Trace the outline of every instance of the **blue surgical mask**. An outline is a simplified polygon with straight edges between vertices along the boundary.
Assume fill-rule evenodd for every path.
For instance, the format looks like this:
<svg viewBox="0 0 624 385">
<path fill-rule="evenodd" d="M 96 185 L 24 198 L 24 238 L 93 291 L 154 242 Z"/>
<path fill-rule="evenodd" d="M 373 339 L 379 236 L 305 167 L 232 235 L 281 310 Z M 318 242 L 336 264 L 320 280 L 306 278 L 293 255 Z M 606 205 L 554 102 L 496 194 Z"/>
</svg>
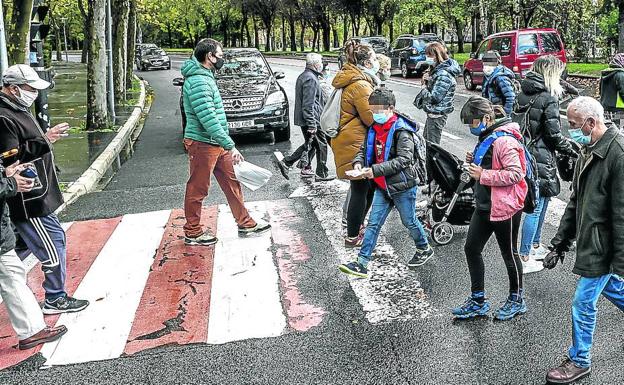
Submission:
<svg viewBox="0 0 624 385">
<path fill-rule="evenodd" d="M 487 128 L 487 127 L 486 123 L 482 122 L 481 121 L 477 127 L 470 127 L 470 133 L 476 136 L 480 136 Z"/>
<path fill-rule="evenodd" d="M 582 145 L 589 145 L 591 142 L 591 132 L 587 135 L 586 135 L 582 132 L 582 128 L 586 125 L 587 119 L 585 119 L 585 120 L 581 126 L 581 127 L 574 129 L 569 129 L 568 131 L 570 135 L 571 139 Z"/>
<path fill-rule="evenodd" d="M 389 119 L 391 117 L 385 113 L 373 113 L 373 118 L 376 123 L 384 125 Z"/>
</svg>

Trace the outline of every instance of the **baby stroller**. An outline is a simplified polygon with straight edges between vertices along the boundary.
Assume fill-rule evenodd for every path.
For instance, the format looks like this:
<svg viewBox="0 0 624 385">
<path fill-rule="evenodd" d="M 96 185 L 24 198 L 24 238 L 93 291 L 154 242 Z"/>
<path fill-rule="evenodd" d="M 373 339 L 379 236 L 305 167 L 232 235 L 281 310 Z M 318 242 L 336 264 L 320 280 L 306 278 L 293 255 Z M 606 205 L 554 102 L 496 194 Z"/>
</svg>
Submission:
<svg viewBox="0 0 624 385">
<path fill-rule="evenodd" d="M 463 162 L 457 157 L 436 144 L 427 141 L 427 170 L 430 187 L 429 198 L 425 210 L 421 211 L 419 217 L 425 227 L 430 230 L 433 241 L 440 245 L 446 245 L 452 240 L 454 233 L 453 225 L 462 226 L 469 224 L 475 208 L 475 204 L 472 189 L 474 181 L 463 168 Z"/>
</svg>

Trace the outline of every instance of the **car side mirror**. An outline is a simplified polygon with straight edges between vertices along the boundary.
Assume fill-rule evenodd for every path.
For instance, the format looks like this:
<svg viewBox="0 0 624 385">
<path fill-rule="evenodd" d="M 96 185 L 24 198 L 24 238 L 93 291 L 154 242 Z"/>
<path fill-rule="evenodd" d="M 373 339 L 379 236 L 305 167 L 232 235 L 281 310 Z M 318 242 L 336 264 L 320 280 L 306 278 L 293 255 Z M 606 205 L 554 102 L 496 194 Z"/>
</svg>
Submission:
<svg viewBox="0 0 624 385">
<path fill-rule="evenodd" d="M 476 53 L 475 52 L 471 52 L 470 54 L 470 58 L 473 59 L 477 58 L 476 57 Z"/>
<path fill-rule="evenodd" d="M 185 81 L 184 78 L 178 77 L 173 79 L 173 85 L 176 86 L 183 86 Z"/>
<path fill-rule="evenodd" d="M 285 77 L 285 73 L 281 71 L 278 71 L 274 73 L 276 79 L 284 79 Z"/>
</svg>

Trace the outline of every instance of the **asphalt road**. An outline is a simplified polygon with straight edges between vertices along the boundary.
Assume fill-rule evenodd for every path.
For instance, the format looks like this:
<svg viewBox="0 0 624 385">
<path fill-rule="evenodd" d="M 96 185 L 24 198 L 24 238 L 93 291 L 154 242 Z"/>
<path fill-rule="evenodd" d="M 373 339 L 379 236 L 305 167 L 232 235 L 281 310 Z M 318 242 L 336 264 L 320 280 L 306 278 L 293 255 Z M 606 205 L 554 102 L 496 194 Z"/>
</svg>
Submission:
<svg viewBox="0 0 624 385">
<path fill-rule="evenodd" d="M 113 360 L 55 367 L 45 370 L 32 370 L 28 364 L 0 373 L 0 384 L 359 384 L 542 384 L 547 369 L 560 363 L 570 341 L 570 309 L 576 278 L 571 272 L 572 256 L 558 269 L 525 276 L 525 287 L 529 313 L 510 322 L 496 323 L 490 318 L 464 322 L 453 322 L 449 309 L 463 302 L 469 291 L 469 279 L 463 252 L 464 231 L 449 245 L 436 248 L 436 258 L 410 274 L 419 281 L 433 309 L 421 318 L 377 323 L 369 322 L 348 280 L 337 271 L 336 251 L 325 236 L 319 216 L 308 198 L 293 198 L 297 216 L 304 219 L 295 225 L 310 249 L 311 258 L 300 273 L 299 284 L 303 296 L 327 312 L 323 322 L 305 333 L 289 333 L 279 337 L 254 339 L 217 345 L 168 346 Z M 120 170 L 105 189 L 85 196 L 63 213 L 62 221 L 104 218 L 127 214 L 182 207 L 188 163 L 181 144 L 180 117 L 177 108 L 179 93 L 170 81 L 176 77 L 181 63 L 176 60 L 173 70 L 141 73 L 154 89 L 155 100 L 133 157 Z M 621 384 L 624 377 L 624 337 L 621 312 L 601 298 L 599 306 L 600 313 L 593 352 L 594 372 L 581 384 Z M 269 136 L 258 138 L 237 138 L 237 145 L 247 160 L 277 172 L 271 161 L 271 154 L 277 150 L 287 154 L 303 141 L 297 127 L 293 127 L 292 141 L 273 145 Z M 508 292 L 506 273 L 495 242 L 490 242 L 485 251 L 487 292 L 494 305 L 503 300 Z M 287 182 L 277 175 L 269 185 L 254 192 L 245 191 L 246 201 L 270 201 L 286 199 L 301 185 L 296 177 Z M 442 144 L 459 155 L 474 146 L 474 140 L 454 112 L 450 118 Z M 391 215 L 387 224 L 386 238 L 398 255 L 410 256 L 413 248 L 397 216 Z M 390 81 L 388 86 L 396 92 L 399 108 L 424 121 L 424 115 L 410 105 L 419 89 L 402 81 Z M 271 61 L 273 69 L 285 71 L 286 77 L 281 83 L 293 101 L 295 79 L 303 68 L 301 61 L 275 59 Z M 205 205 L 226 203 L 219 188 L 213 187 Z M 546 223 L 543 238 L 549 240 L 556 228 Z M 457 112 L 466 98 L 459 94 L 455 103 Z"/>
</svg>

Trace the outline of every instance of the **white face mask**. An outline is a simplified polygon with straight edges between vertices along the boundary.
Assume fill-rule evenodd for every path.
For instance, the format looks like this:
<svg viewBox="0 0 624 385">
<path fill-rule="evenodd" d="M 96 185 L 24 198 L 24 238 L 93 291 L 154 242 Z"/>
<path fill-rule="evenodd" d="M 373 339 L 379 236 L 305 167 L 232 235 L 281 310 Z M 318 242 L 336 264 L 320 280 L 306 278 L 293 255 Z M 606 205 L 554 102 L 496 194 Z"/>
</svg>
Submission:
<svg viewBox="0 0 624 385">
<path fill-rule="evenodd" d="M 497 68 L 494 66 L 484 65 L 483 67 L 483 71 L 486 76 L 490 76 L 494 71 Z"/>
<path fill-rule="evenodd" d="M 19 93 L 16 97 L 17 102 L 21 105 L 27 108 L 31 107 L 38 96 L 38 92 L 37 90 L 33 91 L 28 91 L 18 87 Z"/>
</svg>

